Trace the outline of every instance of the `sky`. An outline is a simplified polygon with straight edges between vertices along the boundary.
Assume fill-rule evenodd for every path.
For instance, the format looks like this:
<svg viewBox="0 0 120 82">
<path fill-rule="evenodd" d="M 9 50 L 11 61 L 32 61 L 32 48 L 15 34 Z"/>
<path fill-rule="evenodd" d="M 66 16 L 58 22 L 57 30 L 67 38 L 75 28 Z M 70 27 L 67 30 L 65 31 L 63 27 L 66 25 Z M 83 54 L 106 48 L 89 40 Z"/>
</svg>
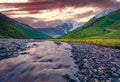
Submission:
<svg viewBox="0 0 120 82">
<path fill-rule="evenodd" d="M 14 19 L 18 21 L 19 22 L 27 24 L 31 26 L 32 27 L 37 28 L 41 28 L 52 27 L 56 26 L 65 22 L 71 22 L 84 23 L 86 22 L 92 17 L 106 9 L 120 7 L 120 0 L 0 0 L 0 12 L 8 16 L 9 17 Z"/>
</svg>

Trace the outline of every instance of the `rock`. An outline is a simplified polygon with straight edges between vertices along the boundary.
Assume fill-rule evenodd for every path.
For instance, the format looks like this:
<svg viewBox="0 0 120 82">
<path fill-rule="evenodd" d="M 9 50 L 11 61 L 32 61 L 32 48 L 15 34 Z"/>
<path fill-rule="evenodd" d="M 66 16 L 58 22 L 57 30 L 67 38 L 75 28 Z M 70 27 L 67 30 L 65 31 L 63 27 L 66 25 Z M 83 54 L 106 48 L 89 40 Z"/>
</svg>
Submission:
<svg viewBox="0 0 120 82">
<path fill-rule="evenodd" d="M 76 80 L 69 78 L 71 77 L 67 74 L 63 75 L 64 79 L 65 78 L 70 82 L 76 82 Z"/>
<path fill-rule="evenodd" d="M 0 41 L 0 60 L 7 58 L 16 57 L 20 55 L 19 52 L 22 51 L 26 50 L 26 48 L 25 41 L 23 40 L 7 40 L 3 41 Z M 27 52 L 25 53 L 21 53 L 23 54 L 27 54 Z"/>
<path fill-rule="evenodd" d="M 100 74 L 104 73 L 104 72 L 100 66 L 98 69 L 98 74 Z"/>
<path fill-rule="evenodd" d="M 111 76 L 114 78 L 119 78 L 119 75 L 116 73 L 112 72 Z"/>
<path fill-rule="evenodd" d="M 29 52 L 28 52 L 23 52 L 19 54 L 24 55 L 29 54 Z"/>
<path fill-rule="evenodd" d="M 78 67 L 80 71 L 79 74 L 84 77 L 81 80 L 80 78 L 81 82 L 84 82 L 88 80 L 86 79 L 90 79 L 89 82 L 104 82 L 108 81 L 109 82 L 113 82 L 112 79 L 117 78 L 120 78 L 120 65 L 119 67 L 120 57 L 119 59 L 120 54 L 117 53 L 120 53 L 120 50 L 116 49 L 107 48 L 103 47 L 99 47 L 94 45 L 92 45 L 81 43 L 70 43 L 73 48 L 72 51 L 73 55 L 73 59 L 74 58 L 76 62 L 75 62 Z M 110 77 L 111 79 L 109 79 Z"/>
<path fill-rule="evenodd" d="M 38 62 L 53 62 L 53 60 L 51 59 L 47 59 L 45 60 L 41 60 Z"/>
<path fill-rule="evenodd" d="M 53 42 L 57 45 L 61 45 L 63 43 L 59 42 Z"/>
<path fill-rule="evenodd" d="M 114 49 L 102 47 L 97 46 L 88 44 L 80 43 L 68 43 L 74 48 L 70 49 L 66 48 L 63 50 L 67 51 L 67 50 L 71 51 L 73 55 L 72 55 L 68 57 L 73 58 L 76 65 L 75 68 L 79 70 L 78 71 L 76 74 L 73 75 L 81 82 L 120 82 L 119 80 L 120 76 L 120 50 L 118 49 Z M 18 57 L 20 55 L 24 55 L 29 54 L 31 53 L 25 51 L 26 49 L 31 48 L 35 48 L 39 46 L 38 44 L 34 43 L 32 44 L 34 45 L 24 45 L 28 42 L 30 41 L 26 40 L 15 40 L 13 41 L 7 41 L 1 42 L 0 40 L 0 60 L 7 59 L 5 58 Z M 51 64 L 50 67 L 52 67 L 52 70 L 66 69 L 70 68 L 70 65 L 63 65 L 61 64 L 52 66 L 52 63 L 56 63 L 56 60 L 52 59 L 53 58 L 48 58 L 49 56 L 44 59 L 42 56 L 37 56 L 41 54 L 35 54 L 33 58 L 31 59 L 36 60 L 34 63 L 35 65 L 43 63 L 47 64 Z M 62 76 L 66 79 L 67 79 L 68 82 L 78 82 L 72 78 L 67 74 L 66 74 Z M 55 43 L 58 49 L 63 43 L 59 42 Z M 24 71 L 25 70 L 21 71 L 24 72 Z M 70 54 L 65 54 L 68 55 Z M 49 70 L 51 70 L 50 68 Z"/>
</svg>

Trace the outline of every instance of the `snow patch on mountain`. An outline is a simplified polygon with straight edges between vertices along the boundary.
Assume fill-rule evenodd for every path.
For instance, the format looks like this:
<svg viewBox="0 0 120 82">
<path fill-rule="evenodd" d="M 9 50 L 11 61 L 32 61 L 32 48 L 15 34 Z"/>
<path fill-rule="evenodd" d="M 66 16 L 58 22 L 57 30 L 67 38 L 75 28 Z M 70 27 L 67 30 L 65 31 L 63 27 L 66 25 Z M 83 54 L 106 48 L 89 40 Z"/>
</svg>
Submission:
<svg viewBox="0 0 120 82">
<path fill-rule="evenodd" d="M 73 27 L 73 25 L 71 23 L 67 22 L 63 23 L 64 24 L 57 26 L 60 27 L 62 29 L 65 34 L 67 34 Z"/>
<path fill-rule="evenodd" d="M 120 8 L 111 8 L 113 9 L 109 9 L 105 10 L 99 14 L 98 14 L 91 19 L 90 20 L 99 18 L 103 17 L 107 15 L 120 9 Z"/>
<path fill-rule="evenodd" d="M 73 31 L 75 29 L 84 25 L 84 23 L 72 22 L 71 22 L 73 26 L 73 28 L 69 31 Z"/>
</svg>

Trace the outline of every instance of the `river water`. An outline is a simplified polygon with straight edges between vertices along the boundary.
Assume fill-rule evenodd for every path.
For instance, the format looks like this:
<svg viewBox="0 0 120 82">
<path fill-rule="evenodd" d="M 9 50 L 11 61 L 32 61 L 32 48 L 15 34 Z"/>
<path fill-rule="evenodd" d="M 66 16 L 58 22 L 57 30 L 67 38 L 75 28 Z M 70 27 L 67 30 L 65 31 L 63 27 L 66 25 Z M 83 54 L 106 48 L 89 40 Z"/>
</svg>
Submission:
<svg viewBox="0 0 120 82">
<path fill-rule="evenodd" d="M 72 48 L 69 44 L 60 42 L 62 43 L 60 43 L 51 41 L 43 41 L 39 42 L 32 42 L 26 43 L 26 45 L 28 48 L 23 52 L 27 53 L 23 55 L 20 55 L 17 57 L 10 58 L 4 59 L 0 61 L 0 82 L 71 82 L 77 82 L 77 78 L 74 75 L 78 70 L 74 62 L 75 62 L 71 56 L 72 56 L 71 50 Z"/>
</svg>

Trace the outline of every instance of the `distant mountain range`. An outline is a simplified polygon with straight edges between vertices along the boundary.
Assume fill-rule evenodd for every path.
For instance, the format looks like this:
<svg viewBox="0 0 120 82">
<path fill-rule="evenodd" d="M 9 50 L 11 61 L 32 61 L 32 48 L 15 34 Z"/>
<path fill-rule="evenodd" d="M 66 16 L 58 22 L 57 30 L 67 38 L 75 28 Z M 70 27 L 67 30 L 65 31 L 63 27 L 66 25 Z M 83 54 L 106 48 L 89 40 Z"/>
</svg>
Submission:
<svg viewBox="0 0 120 82">
<path fill-rule="evenodd" d="M 72 39 L 89 38 L 93 38 L 98 39 L 103 38 L 114 39 L 120 39 L 120 8 L 115 8 L 111 9 L 108 9 L 100 13 L 92 18 L 86 23 L 84 25 L 80 23 L 72 22 L 66 22 L 60 25 L 55 26 L 57 27 L 40 28 L 35 29 L 31 27 L 28 25 L 20 23 L 15 20 L 8 17 L 0 13 L 0 38 L 9 38 L 24 39 L 28 38 L 37 39 L 43 39 L 54 38 L 58 38 L 58 37 L 66 39 Z"/>
<path fill-rule="evenodd" d="M 88 38 L 97 38 L 97 39 L 101 38 L 116 39 L 120 39 L 120 8 L 115 8 L 111 9 L 108 9 L 95 16 L 92 18 L 86 23 L 82 26 L 76 29 L 62 37 L 60 38 L 69 39 L 73 39 Z"/>
<path fill-rule="evenodd" d="M 51 38 L 51 37 L 41 32 L 40 32 L 33 28 L 28 25 L 20 23 L 6 16 L 1 13 L 0 14 L 0 38 L 11 38 L 24 39 L 29 38 L 38 39 L 42 39 Z"/>
<path fill-rule="evenodd" d="M 51 37 L 56 38 L 57 38 L 64 35 L 77 28 L 78 27 L 82 26 L 84 24 L 82 23 L 70 22 L 66 22 L 60 25 L 58 25 L 55 27 L 41 28 L 37 28 L 38 31 L 39 29 L 39 31 L 51 36 Z"/>
</svg>

